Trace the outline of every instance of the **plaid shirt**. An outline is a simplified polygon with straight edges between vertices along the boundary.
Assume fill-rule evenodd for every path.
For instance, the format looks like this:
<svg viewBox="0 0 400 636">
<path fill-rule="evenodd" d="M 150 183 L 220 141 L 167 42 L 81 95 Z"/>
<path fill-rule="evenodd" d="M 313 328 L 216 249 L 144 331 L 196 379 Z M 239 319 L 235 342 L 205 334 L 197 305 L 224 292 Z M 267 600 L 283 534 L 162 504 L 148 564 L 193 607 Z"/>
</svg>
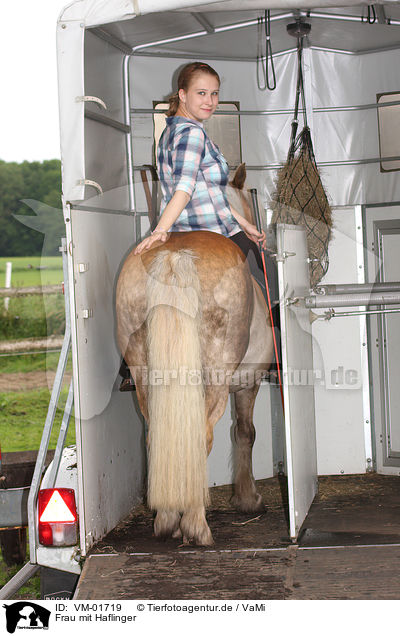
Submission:
<svg viewBox="0 0 400 636">
<path fill-rule="evenodd" d="M 166 118 L 166 126 L 159 140 L 157 156 L 157 164 L 163 197 L 161 213 L 177 189 L 189 194 L 191 198 L 186 207 L 172 226 L 170 231 L 210 230 L 228 236 L 235 234 L 241 229 L 238 223 L 231 213 L 225 190 L 228 181 L 229 169 L 226 161 L 216 145 L 209 138 L 200 124 L 190 119 L 177 116 Z"/>
</svg>

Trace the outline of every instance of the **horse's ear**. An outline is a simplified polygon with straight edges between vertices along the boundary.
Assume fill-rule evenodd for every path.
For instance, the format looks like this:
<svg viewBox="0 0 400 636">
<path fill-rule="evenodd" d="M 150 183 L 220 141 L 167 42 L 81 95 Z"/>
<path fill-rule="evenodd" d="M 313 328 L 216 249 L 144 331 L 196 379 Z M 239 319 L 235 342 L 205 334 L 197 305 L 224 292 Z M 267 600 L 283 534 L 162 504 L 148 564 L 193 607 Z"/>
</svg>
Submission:
<svg viewBox="0 0 400 636">
<path fill-rule="evenodd" d="M 242 190 L 243 189 L 246 178 L 246 165 L 245 163 L 241 163 L 238 167 L 236 171 L 232 181 L 231 180 L 231 185 L 236 188 L 240 190 Z"/>
</svg>

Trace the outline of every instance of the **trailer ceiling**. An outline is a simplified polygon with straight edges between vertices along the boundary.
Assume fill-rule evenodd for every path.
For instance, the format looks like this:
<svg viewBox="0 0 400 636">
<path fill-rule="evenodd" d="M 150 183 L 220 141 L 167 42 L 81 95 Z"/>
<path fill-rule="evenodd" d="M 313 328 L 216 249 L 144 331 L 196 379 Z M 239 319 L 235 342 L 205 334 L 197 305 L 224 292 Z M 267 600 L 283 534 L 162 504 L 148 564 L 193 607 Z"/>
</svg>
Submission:
<svg viewBox="0 0 400 636">
<path fill-rule="evenodd" d="M 209 5 L 205 7 L 192 7 L 188 10 L 179 10 L 141 15 L 132 20 L 125 20 L 104 25 L 96 29 L 98 33 L 111 38 L 126 50 L 138 55 L 163 55 L 217 59 L 253 60 L 257 58 L 259 26 L 256 21 L 264 15 L 264 11 L 257 10 L 235 11 L 219 11 Z M 306 46 L 358 54 L 400 47 L 400 5 L 376 5 L 376 23 L 367 24 L 367 6 L 355 6 L 344 8 L 311 9 L 309 15 L 300 10 L 271 10 L 271 42 L 274 55 L 295 48 L 296 40 L 287 34 L 286 26 L 301 14 L 312 25 L 311 34 L 307 39 Z"/>
</svg>

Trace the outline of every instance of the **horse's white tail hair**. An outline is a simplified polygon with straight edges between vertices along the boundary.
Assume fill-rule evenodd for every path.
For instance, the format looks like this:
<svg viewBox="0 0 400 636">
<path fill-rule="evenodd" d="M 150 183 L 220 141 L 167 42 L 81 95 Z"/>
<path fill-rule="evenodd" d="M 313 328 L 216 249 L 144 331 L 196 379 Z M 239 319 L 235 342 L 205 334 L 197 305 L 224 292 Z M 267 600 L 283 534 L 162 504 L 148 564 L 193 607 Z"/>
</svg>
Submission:
<svg viewBox="0 0 400 636">
<path fill-rule="evenodd" d="M 200 330 L 201 309 L 199 280 L 195 264 L 196 255 L 190 250 L 181 250 L 174 252 L 164 250 L 155 257 L 150 268 L 146 292 L 148 307 L 147 323 L 149 432 L 148 437 L 149 464 L 148 471 L 148 505 L 154 509 L 183 511 L 208 505 L 208 493 L 205 401 L 201 359 Z"/>
</svg>

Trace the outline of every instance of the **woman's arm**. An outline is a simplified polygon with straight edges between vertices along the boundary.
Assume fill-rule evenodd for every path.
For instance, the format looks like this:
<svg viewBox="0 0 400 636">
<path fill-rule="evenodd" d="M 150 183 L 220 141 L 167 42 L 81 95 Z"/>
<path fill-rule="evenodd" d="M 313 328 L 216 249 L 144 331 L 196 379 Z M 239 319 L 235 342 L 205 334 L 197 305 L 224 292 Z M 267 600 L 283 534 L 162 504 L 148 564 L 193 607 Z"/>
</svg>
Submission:
<svg viewBox="0 0 400 636">
<path fill-rule="evenodd" d="M 160 218 L 156 227 L 150 236 L 146 238 L 138 244 L 134 252 L 136 254 L 140 254 L 143 250 L 148 249 L 155 243 L 158 241 L 165 242 L 168 237 L 168 231 L 179 216 L 188 203 L 191 197 L 188 193 L 181 190 L 176 190 L 174 194 L 166 206 Z"/>
</svg>

